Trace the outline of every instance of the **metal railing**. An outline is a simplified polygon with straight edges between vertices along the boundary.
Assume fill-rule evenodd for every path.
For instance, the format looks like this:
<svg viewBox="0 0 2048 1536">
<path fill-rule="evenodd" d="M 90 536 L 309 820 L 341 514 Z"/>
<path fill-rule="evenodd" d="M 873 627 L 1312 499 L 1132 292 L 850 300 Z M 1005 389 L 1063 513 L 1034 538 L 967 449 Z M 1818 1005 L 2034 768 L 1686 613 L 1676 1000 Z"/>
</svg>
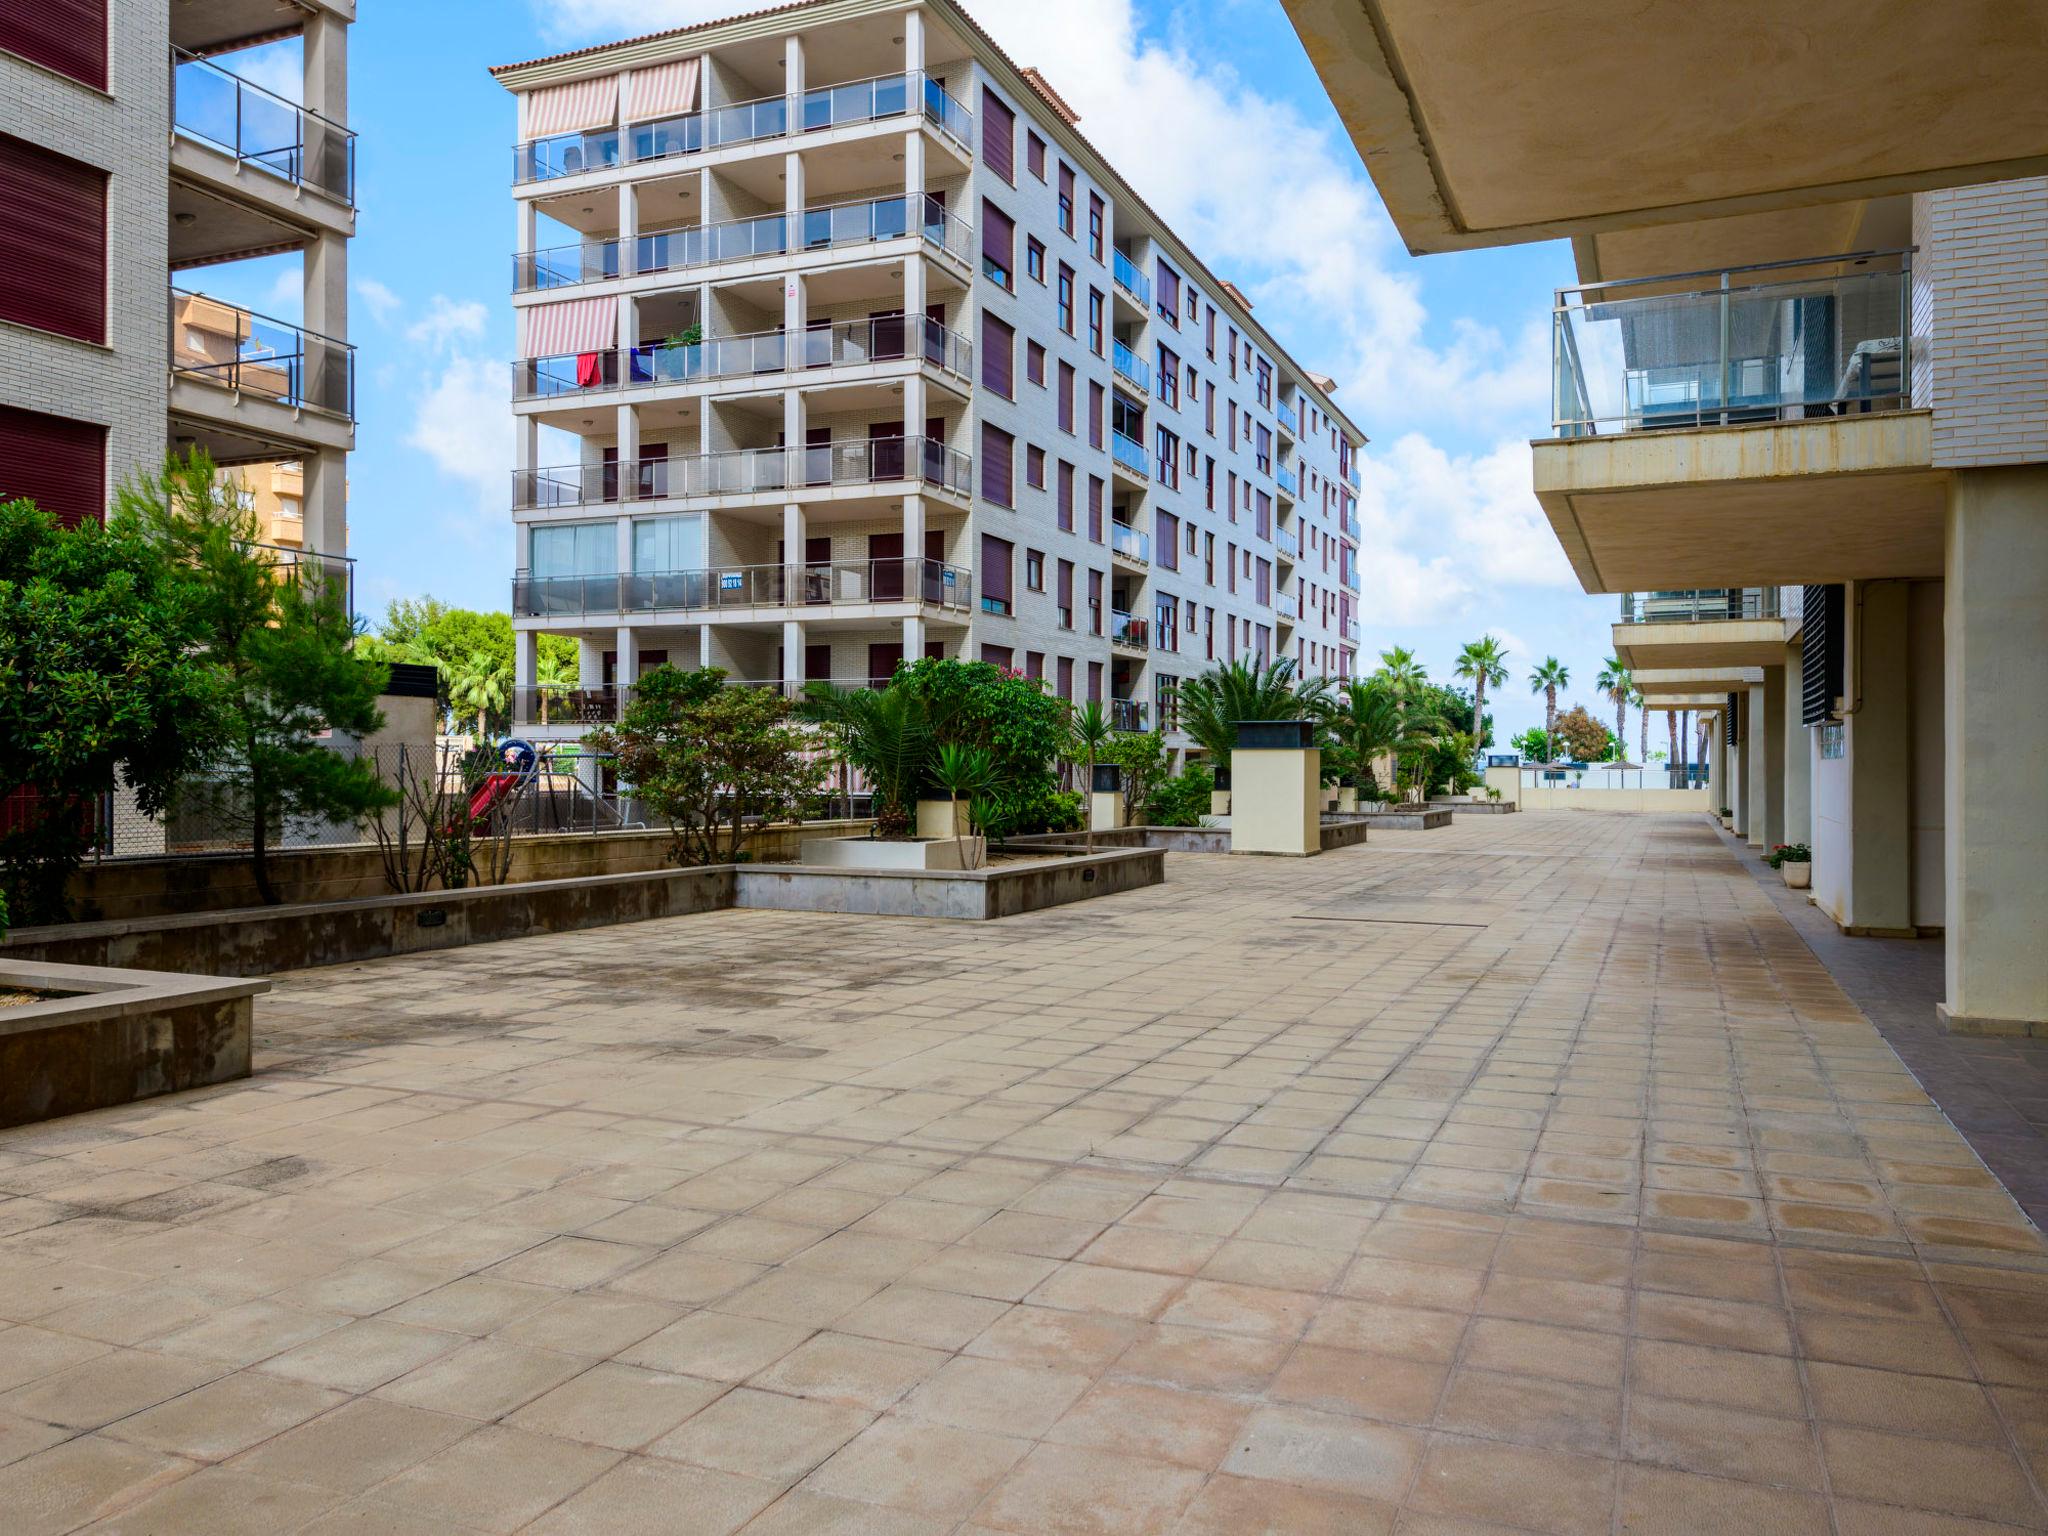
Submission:
<svg viewBox="0 0 2048 1536">
<path fill-rule="evenodd" d="M 1111 728 L 1119 732 L 1142 733 L 1147 730 L 1148 705 L 1143 701 L 1125 698 L 1112 698 L 1108 701 Z"/>
<path fill-rule="evenodd" d="M 921 110 L 926 121 L 971 153 L 973 115 L 935 80 L 917 71 L 815 88 L 798 97 L 775 96 L 611 128 L 537 138 L 513 145 L 513 181 L 520 184 L 676 157 L 724 147 L 879 120 Z"/>
<path fill-rule="evenodd" d="M 311 408 L 354 420 L 354 348 L 349 344 L 200 294 L 172 287 L 169 291 L 169 364 L 175 379 L 196 379 L 291 406 Z"/>
<path fill-rule="evenodd" d="M 1150 564 L 1150 536 L 1142 530 L 1126 523 L 1112 521 L 1110 528 L 1110 543 L 1113 554 L 1120 555 L 1136 562 Z"/>
<path fill-rule="evenodd" d="M 512 364 L 514 398 L 531 399 L 662 384 L 680 384 L 897 361 L 913 356 L 964 379 L 972 375 L 972 344 L 967 337 L 928 317 L 891 316 L 803 330 L 793 338 L 781 330 L 683 343 L 654 343 L 631 348 L 555 355 L 517 361 Z"/>
<path fill-rule="evenodd" d="M 1151 282 L 1122 250 L 1112 249 L 1112 277 L 1114 285 L 1135 300 L 1139 307 L 1149 313 L 1151 305 Z"/>
<path fill-rule="evenodd" d="M 523 570 L 513 577 L 512 612 L 521 617 L 561 618 L 600 614 L 709 611 L 757 608 L 915 603 L 956 611 L 968 610 L 972 591 L 970 570 L 927 558 L 909 557 L 784 565 L 735 565 L 673 571 L 578 575 L 539 575 Z"/>
<path fill-rule="evenodd" d="M 175 47 L 171 49 L 171 124 L 174 132 L 230 155 L 241 165 L 258 167 L 295 185 L 314 188 L 352 207 L 354 203 L 356 133 L 337 123 L 220 67 L 211 61 Z"/>
<path fill-rule="evenodd" d="M 1659 277 L 1620 280 L 1557 290 L 1553 318 L 1553 426 L 1558 437 L 1802 419 L 1904 409 L 1910 402 L 1910 250 L 1854 253 Z"/>
<path fill-rule="evenodd" d="M 1274 606 L 1275 612 L 1280 618 L 1292 621 L 1298 620 L 1300 613 L 1298 599 L 1292 594 L 1282 592 L 1275 595 Z"/>
<path fill-rule="evenodd" d="M 1283 403 L 1276 407 L 1276 419 L 1281 430 L 1292 436 L 1299 437 L 1299 419 L 1294 409 Z"/>
<path fill-rule="evenodd" d="M 1139 393 L 1148 395 L 1151 385 L 1151 366 L 1120 339 L 1112 342 L 1111 361 L 1114 372 Z"/>
<path fill-rule="evenodd" d="M 343 600 L 345 613 L 354 616 L 355 558 L 346 556 L 326 555 L 296 547 L 257 542 L 240 546 L 258 552 L 278 579 L 301 584 L 338 587 Z"/>
<path fill-rule="evenodd" d="M 1362 637 L 1362 621 L 1358 618 L 1354 617 L 1343 621 L 1342 626 L 1342 633 L 1345 639 L 1355 643 L 1359 642 Z"/>
<path fill-rule="evenodd" d="M 1119 431 L 1111 430 L 1111 449 L 1114 462 L 1119 466 L 1143 478 L 1150 479 L 1150 458 L 1144 446 L 1136 440 Z"/>
<path fill-rule="evenodd" d="M 513 291 L 549 290 L 615 278 L 687 270 L 708 265 L 891 240 L 915 234 L 959 259 L 968 260 L 971 235 L 968 225 L 930 195 L 898 195 L 809 208 L 798 214 L 782 213 L 639 233 L 627 253 L 617 236 L 513 255 Z"/>
<path fill-rule="evenodd" d="M 1340 530 L 1343 536 L 1356 543 L 1362 542 L 1362 525 L 1360 520 L 1354 513 L 1345 513 L 1340 520 Z"/>
<path fill-rule="evenodd" d="M 1123 612 L 1111 611 L 1109 639 L 1113 645 L 1122 645 L 1140 650 L 1149 649 L 1149 623 L 1145 618 Z"/>
<path fill-rule="evenodd" d="M 1283 558 L 1291 560 L 1298 558 L 1299 552 L 1299 542 L 1295 534 L 1285 529 L 1276 529 L 1273 535 L 1273 543 L 1278 554 Z"/>
<path fill-rule="evenodd" d="M 1299 499 L 1300 484 L 1298 476 L 1292 471 L 1283 466 L 1278 466 L 1274 472 L 1275 481 L 1281 494 L 1291 499 Z"/>
<path fill-rule="evenodd" d="M 822 488 L 915 481 L 963 495 L 969 491 L 970 459 L 936 439 L 919 436 L 844 440 L 797 449 L 774 447 L 672 457 L 649 457 L 618 463 L 591 463 L 513 471 L 513 506 L 519 510 L 679 498 L 779 492 L 795 487 Z"/>
<path fill-rule="evenodd" d="M 1778 587 L 1731 589 L 1708 589 L 1620 594 L 1621 623 L 1625 624 L 1774 619 L 1785 616 Z"/>
</svg>

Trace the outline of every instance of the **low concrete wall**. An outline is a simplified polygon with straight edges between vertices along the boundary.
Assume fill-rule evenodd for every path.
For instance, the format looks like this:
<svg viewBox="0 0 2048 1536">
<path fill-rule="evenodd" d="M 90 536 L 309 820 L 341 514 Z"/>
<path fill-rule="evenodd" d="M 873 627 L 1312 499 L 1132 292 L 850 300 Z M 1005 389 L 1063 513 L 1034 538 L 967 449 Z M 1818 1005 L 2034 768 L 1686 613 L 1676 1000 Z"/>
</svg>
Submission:
<svg viewBox="0 0 2048 1536">
<path fill-rule="evenodd" d="M 75 994 L 0 1011 L 0 1129 L 247 1077 L 251 1070 L 252 997 L 268 989 L 266 983 L 21 961 L 0 954 L 0 983 Z"/>
<path fill-rule="evenodd" d="M 1095 848 L 1153 848 L 1177 852 L 1227 854 L 1230 850 L 1229 828 L 1167 827 L 1140 825 L 1097 831 L 1094 838 Z M 1004 847 L 1023 850 L 1039 847 L 1056 847 L 1077 851 L 1085 847 L 1081 834 L 1075 831 L 1014 836 L 1006 840 Z"/>
<path fill-rule="evenodd" d="M 1709 790 L 1657 788 L 1569 789 L 1552 786 L 1524 786 L 1521 790 L 1520 807 L 1533 811 L 1552 810 L 1589 811 L 1599 813 L 1662 813 L 1707 811 L 1710 807 Z"/>
<path fill-rule="evenodd" d="M 246 853 L 114 860 L 81 868 L 66 889 L 74 913 L 82 920 L 98 921 L 235 910 L 260 904 Z M 595 833 L 540 834 L 513 838 L 509 882 L 520 883 L 663 870 L 670 839 L 665 829 Z M 379 853 L 373 843 L 346 847 L 278 850 L 271 857 L 273 879 L 285 903 L 350 901 L 390 895 Z M 873 822 L 860 818 L 758 828 L 749 833 L 744 848 L 754 862 L 794 860 L 804 839 L 868 833 Z"/>
<path fill-rule="evenodd" d="M 1321 851 L 1328 852 L 1336 849 L 1364 844 L 1368 840 L 1371 818 L 1362 813 L 1322 820 L 1320 828 Z"/>
<path fill-rule="evenodd" d="M 1448 809 L 1409 806 L 1403 808 L 1363 813 L 1372 825 L 1391 830 L 1429 830 L 1451 825 L 1454 813 Z"/>
<path fill-rule="evenodd" d="M 1474 801 L 1463 798 L 1436 798 L 1428 802 L 1429 808 L 1447 810 L 1456 815 L 1495 815 L 1516 813 L 1520 807 L 1513 801 L 1504 799 L 1500 801 Z"/>
<path fill-rule="evenodd" d="M 975 871 L 931 872 L 790 866 L 738 866 L 735 871 L 735 905 L 744 908 L 839 912 L 855 914 L 989 920 L 1163 883 L 1165 853 L 1158 848 L 1101 850 L 1092 855 L 1049 857 L 1045 862 L 995 866 Z M 1041 845 L 1052 855 L 1057 845 Z M 1062 855 L 1074 845 L 1059 846 Z"/>
</svg>

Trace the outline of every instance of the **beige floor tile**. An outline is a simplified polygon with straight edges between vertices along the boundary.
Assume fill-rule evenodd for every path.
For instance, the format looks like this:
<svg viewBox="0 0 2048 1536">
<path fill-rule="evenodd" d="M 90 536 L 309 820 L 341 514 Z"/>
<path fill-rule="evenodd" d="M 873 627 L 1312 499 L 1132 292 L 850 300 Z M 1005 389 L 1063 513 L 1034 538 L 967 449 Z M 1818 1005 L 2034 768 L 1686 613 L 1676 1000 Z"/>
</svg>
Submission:
<svg viewBox="0 0 2048 1536">
<path fill-rule="evenodd" d="M 819 1333 L 751 1377 L 750 1384 L 760 1388 L 881 1411 L 900 1399 L 947 1362 L 941 1351 L 836 1333 Z"/>
<path fill-rule="evenodd" d="M 1708 1533 L 1754 1532 L 1774 1536 L 1829 1536 L 1830 1526 L 1826 1502 L 1816 1494 L 1768 1488 L 1687 1474 L 1658 1467 L 1627 1465 L 1621 1469 L 1620 1528 L 1635 1536 L 1704 1536 Z"/>
<path fill-rule="evenodd" d="M 1027 1440 L 932 1424 L 919 1424 L 888 1416 L 873 1423 L 809 1475 L 802 1486 L 805 1491 L 927 1515 L 960 1518 L 973 1509 L 1031 1448 Z"/>
<path fill-rule="evenodd" d="M 1234 1437 L 1247 1416 L 1247 1405 L 1239 1400 L 1114 1380 L 1093 1387 L 1041 1436 L 1048 1441 L 1170 1462 L 1203 1470 L 1214 1469 L 1232 1448 Z"/>
<path fill-rule="evenodd" d="M 2001 1446 L 1975 1446 L 1940 1440 L 1918 1439 L 1835 1425 L 1823 1425 L 1821 1435 L 1829 1480 L 1834 1496 L 1994 1520 L 2036 1528 L 2048 1525 L 2048 1514 L 2010 1453 Z"/>
<path fill-rule="evenodd" d="M 872 1422 L 874 1415 L 866 1409 L 739 1387 L 732 1390 L 650 1446 L 650 1453 L 785 1486 L 804 1476 Z"/>
<path fill-rule="evenodd" d="M 801 1326 L 700 1310 L 683 1318 L 618 1353 L 621 1361 L 655 1370 L 725 1382 L 737 1382 L 762 1370 L 803 1343 L 812 1332 Z"/>
<path fill-rule="evenodd" d="M 1403 1424 L 1426 1425 L 1432 1421 L 1449 1372 L 1448 1363 L 1413 1360 L 1304 1343 L 1296 1348 L 1265 1389 L 1265 1395 L 1276 1401 Z"/>
<path fill-rule="evenodd" d="M 1222 1467 L 1227 1473 L 1385 1502 L 1398 1502 L 1406 1492 L 1422 1453 L 1425 1437 L 1411 1430 L 1365 1423 L 1357 1419 L 1293 1407 L 1267 1406 L 1252 1411 Z"/>
<path fill-rule="evenodd" d="M 222 1468 L 207 1468 L 175 1483 L 117 1515 L 90 1526 L 92 1536 L 266 1536 L 297 1528 L 340 1504 L 343 1494 L 304 1483 L 273 1481 Z"/>
<path fill-rule="evenodd" d="M 0 1509 L 6 1510 L 9 1536 L 59 1536 L 102 1516 L 114 1515 L 164 1486 L 173 1485 L 193 1470 L 193 1464 L 155 1451 L 93 1435 L 72 1439 L 0 1469 Z"/>
<path fill-rule="evenodd" d="M 515 1532 L 591 1482 L 621 1459 L 617 1452 L 496 1425 L 485 1427 L 404 1471 L 376 1488 L 375 1500 L 416 1517 L 439 1517 L 490 1532 Z"/>
<path fill-rule="evenodd" d="M 508 1416 L 510 1425 L 536 1433 L 626 1451 L 641 1450 L 717 1399 L 726 1391 L 725 1384 L 608 1361 L 594 1365 L 529 1401 Z"/>
<path fill-rule="evenodd" d="M 1135 1457 L 1044 1444 L 1031 1452 L 975 1510 L 975 1521 L 994 1529 L 1038 1536 L 1165 1536 L 1203 1483 L 1201 1473 Z"/>
<path fill-rule="evenodd" d="M 1218 1476 L 1206 1483 L 1173 1531 L 1174 1536 L 1385 1536 L 1394 1529 L 1395 1508 L 1389 1504 L 1273 1483 L 1268 1480 Z"/>
<path fill-rule="evenodd" d="M 1632 1460 L 1741 1481 L 1796 1488 L 1818 1489 L 1821 1485 L 1819 1461 L 1807 1426 L 1803 1421 L 1771 1418 L 1735 1409 L 1657 1398 L 1631 1391 L 1624 1453 Z"/>
<path fill-rule="evenodd" d="M 342 1393 L 251 1373 L 238 1373 L 206 1384 L 111 1425 L 107 1432 L 111 1437 L 199 1461 L 220 1461 L 291 1429 L 347 1401 Z"/>
<path fill-rule="evenodd" d="M 1433 1437 L 1408 1502 L 1418 1512 L 1489 1520 L 1558 1536 L 1598 1536 L 1609 1531 L 1614 1496 L 1615 1463 L 1565 1452 L 1481 1441 Z"/>
<path fill-rule="evenodd" d="M 261 1478 L 308 1483 L 358 1494 L 418 1463 L 477 1430 L 475 1422 L 370 1398 L 359 1398 L 249 1450 L 232 1462 L 235 1469 Z"/>
<path fill-rule="evenodd" d="M 897 1411 L 905 1418 L 986 1432 L 1041 1438 L 1089 1387 L 1091 1379 L 1087 1373 L 959 1355 L 942 1366 L 903 1399 Z"/>
<path fill-rule="evenodd" d="M 1503 1374 L 1465 1368 L 1454 1373 L 1444 1393 L 1435 1423 L 1442 1429 L 1474 1436 L 1575 1451 L 1590 1455 L 1615 1454 L 1621 1417 L 1621 1393 L 1534 1376 Z"/>
<path fill-rule="evenodd" d="M 0 1397 L 0 1410 L 23 1418 L 80 1431 L 95 1429 L 183 1394 L 224 1373 L 218 1364 L 169 1357 L 138 1351 L 120 1350 L 101 1354 Z"/>
</svg>

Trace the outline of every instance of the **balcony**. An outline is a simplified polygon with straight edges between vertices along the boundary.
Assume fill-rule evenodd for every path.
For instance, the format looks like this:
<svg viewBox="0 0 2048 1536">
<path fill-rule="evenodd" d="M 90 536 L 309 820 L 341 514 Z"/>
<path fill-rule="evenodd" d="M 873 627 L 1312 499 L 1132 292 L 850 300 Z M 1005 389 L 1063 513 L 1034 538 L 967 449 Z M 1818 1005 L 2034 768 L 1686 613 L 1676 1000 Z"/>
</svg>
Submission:
<svg viewBox="0 0 2048 1536">
<path fill-rule="evenodd" d="M 619 718 L 622 705 L 630 701 L 632 689 L 609 685 L 589 686 L 532 685 L 516 687 L 514 691 L 514 720 L 518 725 L 597 725 L 615 723 Z"/>
<path fill-rule="evenodd" d="M 514 145 L 513 182 L 517 185 L 662 160 L 792 135 L 788 96 L 775 96 L 637 124 L 625 128 L 562 134 Z M 972 149 L 972 116 L 937 81 L 913 71 L 809 90 L 799 101 L 793 132 L 804 134 L 905 115 L 921 107 L 926 122 L 968 154 Z"/>
<path fill-rule="evenodd" d="M 1352 617 L 1342 620 L 1341 631 L 1344 639 L 1355 645 L 1361 641 L 1362 635 L 1362 624 L 1360 618 Z"/>
<path fill-rule="evenodd" d="M 171 122 L 174 133 L 230 156 L 238 166 L 258 169 L 292 186 L 315 190 L 345 205 L 354 207 L 356 135 L 351 130 L 188 52 L 174 47 L 171 52 Z"/>
<path fill-rule="evenodd" d="M 1340 519 L 1340 533 L 1354 544 L 1362 543 L 1362 526 L 1360 520 L 1355 513 L 1347 512 Z"/>
<path fill-rule="evenodd" d="M 931 197 L 899 195 L 808 209 L 796 216 L 783 213 L 645 232 L 629 243 L 614 237 L 513 255 L 514 292 L 547 291 L 625 277 L 679 272 L 728 263 L 884 242 L 917 234 L 930 244 L 965 262 L 969 256 L 969 226 Z"/>
<path fill-rule="evenodd" d="M 767 448 L 630 461 L 623 466 L 598 462 L 513 472 L 514 509 L 556 508 L 682 498 L 738 496 L 784 492 L 796 488 L 828 489 L 915 481 L 963 496 L 969 493 L 969 459 L 938 439 L 920 437 L 844 440 L 799 449 Z"/>
<path fill-rule="evenodd" d="M 1284 497 L 1291 500 L 1299 500 L 1300 483 L 1298 475 L 1284 466 L 1275 468 L 1274 477 L 1280 493 Z"/>
<path fill-rule="evenodd" d="M 582 619 L 588 616 L 633 613 L 716 613 L 763 609 L 844 607 L 910 603 L 963 613 L 971 606 L 971 572 L 934 560 L 912 557 L 792 566 L 746 565 L 631 574 L 539 575 L 524 570 L 514 575 L 512 613 L 523 618 Z"/>
<path fill-rule="evenodd" d="M 1110 541 L 1112 556 L 1140 566 L 1150 566 L 1150 538 L 1148 534 L 1126 523 L 1112 521 L 1110 528 Z"/>
<path fill-rule="evenodd" d="M 1151 282 L 1121 250 L 1112 250 L 1112 278 L 1114 287 L 1134 302 L 1141 311 L 1149 314 L 1151 307 Z"/>
<path fill-rule="evenodd" d="M 1111 437 L 1112 460 L 1116 468 L 1124 470 L 1141 480 L 1150 480 L 1150 457 L 1143 445 L 1136 440 L 1121 432 L 1112 430 Z"/>
<path fill-rule="evenodd" d="M 1114 373 L 1138 394 L 1149 394 L 1151 382 L 1151 366 L 1122 341 L 1114 341 L 1112 345 L 1111 360 Z"/>
<path fill-rule="evenodd" d="M 1612 631 L 1616 655 L 1624 665 L 1657 681 L 1734 686 L 1742 669 L 1785 664 L 1789 626 L 1779 587 L 1666 590 L 1621 594 L 1619 620 Z"/>
<path fill-rule="evenodd" d="M 1778 587 L 1715 589 L 1620 594 L 1621 624 L 1695 623 L 1728 620 L 1778 619 L 1784 616 Z"/>
<path fill-rule="evenodd" d="M 907 325 L 902 317 L 886 317 L 802 331 L 793 341 L 781 330 L 672 346 L 664 344 L 528 359 L 512 363 L 514 399 L 547 399 L 621 389 L 769 377 L 795 371 L 899 362 L 911 355 L 909 345 L 916 345 L 922 361 L 963 379 L 972 377 L 972 345 L 968 338 L 922 316 Z"/>
<path fill-rule="evenodd" d="M 1285 529 L 1276 529 L 1273 536 L 1273 541 L 1276 551 L 1280 558 L 1292 561 L 1299 557 L 1299 542 L 1295 534 Z"/>
<path fill-rule="evenodd" d="M 1765 264 L 1710 273 L 1622 280 L 1558 290 L 1553 323 L 1554 433 L 1561 437 L 1822 418 L 1905 409 L 1910 380 L 1910 253 L 1893 251 Z"/>
<path fill-rule="evenodd" d="M 354 348 L 348 344 L 190 291 L 173 288 L 169 291 L 169 362 L 174 386 L 190 381 L 298 411 L 311 410 L 351 422 L 354 418 Z"/>
<path fill-rule="evenodd" d="M 1298 599 L 1291 593 L 1277 593 L 1274 600 L 1274 608 L 1277 616 L 1284 622 L 1293 623 L 1299 619 L 1300 612 Z"/>
<path fill-rule="evenodd" d="M 1143 734 L 1147 729 L 1148 706 L 1144 701 L 1125 698 L 1110 698 L 1109 702 L 1110 724 L 1114 731 Z"/>
<path fill-rule="evenodd" d="M 1293 408 L 1283 403 L 1276 407 L 1276 417 L 1281 433 L 1299 439 L 1299 417 Z"/>
<path fill-rule="evenodd" d="M 1344 471 L 1343 479 L 1351 488 L 1354 493 L 1362 491 L 1362 474 L 1355 456 L 1350 467 Z"/>
<path fill-rule="evenodd" d="M 1112 611 L 1109 636 L 1112 646 L 1143 652 L 1149 649 L 1149 625 L 1146 619 L 1126 613 Z"/>
</svg>

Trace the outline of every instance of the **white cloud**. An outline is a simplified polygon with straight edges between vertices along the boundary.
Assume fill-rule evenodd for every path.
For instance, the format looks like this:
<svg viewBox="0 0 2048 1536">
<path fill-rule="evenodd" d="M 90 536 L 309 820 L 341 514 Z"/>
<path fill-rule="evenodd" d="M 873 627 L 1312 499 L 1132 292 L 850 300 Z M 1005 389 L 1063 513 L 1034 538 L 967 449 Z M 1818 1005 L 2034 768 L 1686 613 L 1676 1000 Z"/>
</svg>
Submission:
<svg viewBox="0 0 2048 1536">
<path fill-rule="evenodd" d="M 437 292 L 430 300 L 427 314 L 406 329 L 407 339 L 437 348 L 446 348 L 458 340 L 483 337 L 489 318 L 489 311 L 483 303 L 473 300 L 453 300 Z"/>
<path fill-rule="evenodd" d="M 415 421 L 407 435 L 408 444 L 426 454 L 445 477 L 464 487 L 471 501 L 467 508 L 456 508 L 449 522 L 470 539 L 501 538 L 506 528 L 514 439 L 506 371 L 501 363 L 480 356 L 460 354 L 450 358 L 416 405 Z"/>
<path fill-rule="evenodd" d="M 558 44 L 633 36 L 725 18 L 748 8 L 728 0 L 538 0 L 534 7 L 543 34 Z"/>
<path fill-rule="evenodd" d="M 380 325 L 386 323 L 402 305 L 400 297 L 387 286 L 373 278 L 358 276 L 352 280 L 353 291 L 369 310 L 373 319 Z"/>
</svg>

